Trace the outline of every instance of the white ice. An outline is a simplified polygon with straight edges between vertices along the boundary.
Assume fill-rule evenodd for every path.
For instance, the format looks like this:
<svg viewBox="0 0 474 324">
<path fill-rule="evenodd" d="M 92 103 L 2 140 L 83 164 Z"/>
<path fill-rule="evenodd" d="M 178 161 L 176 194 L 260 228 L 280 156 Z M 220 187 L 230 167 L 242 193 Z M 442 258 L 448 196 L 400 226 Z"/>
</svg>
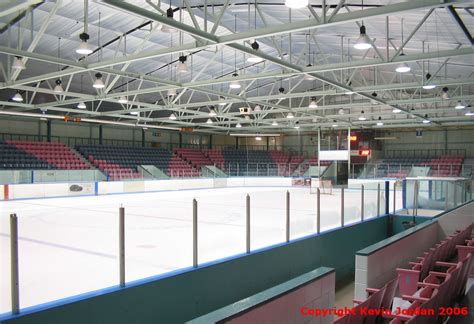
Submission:
<svg viewBox="0 0 474 324">
<path fill-rule="evenodd" d="M 251 198 L 251 250 L 285 241 L 285 203 L 286 189 L 291 193 L 290 231 L 292 239 L 316 233 L 316 195 L 310 193 L 308 188 L 277 188 L 247 187 L 192 190 L 88 197 L 58 198 L 0 202 L 0 245 L 2 270 L 0 274 L 0 313 L 10 312 L 10 278 L 9 213 L 17 213 L 19 228 L 20 308 L 22 308 L 118 284 L 118 212 L 121 205 L 125 208 L 126 226 L 126 282 L 192 266 L 192 199 L 196 198 L 198 202 L 198 235 L 199 241 L 198 258 L 201 263 L 245 252 L 245 197 L 248 192 Z M 321 231 L 340 226 L 341 193 L 334 188 L 332 195 L 321 195 Z M 345 224 L 349 224 L 360 220 L 361 191 L 354 189 L 345 191 Z M 377 192 L 374 186 L 368 186 L 365 192 L 365 219 L 376 216 Z M 383 214 L 385 203 L 382 189 L 380 209 Z"/>
</svg>

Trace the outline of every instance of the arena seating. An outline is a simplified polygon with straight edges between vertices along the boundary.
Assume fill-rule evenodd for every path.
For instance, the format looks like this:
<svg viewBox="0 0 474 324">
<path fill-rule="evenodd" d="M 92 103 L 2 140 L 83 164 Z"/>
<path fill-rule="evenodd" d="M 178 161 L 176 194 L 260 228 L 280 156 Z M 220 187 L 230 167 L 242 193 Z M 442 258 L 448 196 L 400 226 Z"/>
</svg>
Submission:
<svg viewBox="0 0 474 324">
<path fill-rule="evenodd" d="M 384 159 L 377 163 L 377 167 L 376 169 L 375 176 L 381 178 L 385 177 L 394 178 L 403 178 L 407 176 L 413 166 L 422 166 L 428 162 L 428 160 L 424 158 L 396 158 L 392 159 Z"/>
<path fill-rule="evenodd" d="M 164 149 L 158 148 L 130 147 L 123 147 L 96 145 L 78 145 L 77 150 L 93 164 L 107 173 L 115 180 L 121 178 L 126 179 L 142 177 L 138 171 L 138 166 L 143 165 L 154 165 L 170 176 L 177 177 L 182 177 L 199 176 L 199 171 L 195 170 L 192 166 L 183 160 L 176 154 Z"/>
<path fill-rule="evenodd" d="M 169 165 L 167 172 L 168 175 L 172 177 L 199 177 L 201 173 L 200 171 L 196 169 L 190 164 L 185 161 L 178 156 L 177 154 L 173 153 Z"/>
<path fill-rule="evenodd" d="M 413 166 L 425 166 L 430 167 L 430 175 L 438 177 L 455 176 L 459 176 L 461 172 L 463 160 L 464 160 L 462 156 L 453 156 L 446 155 L 431 159 L 421 158 L 406 158 L 384 159 L 377 163 L 375 177 L 403 178 L 407 176 Z"/>
<path fill-rule="evenodd" d="M 277 172 L 279 176 L 289 176 L 289 169 L 290 155 L 284 152 L 280 151 L 269 151 L 270 154 L 276 166 L 278 171 Z"/>
<path fill-rule="evenodd" d="M 224 168 L 225 160 L 221 150 L 215 149 L 203 149 L 202 151 L 205 157 L 206 156 L 212 163 L 212 164 L 222 169 Z"/>
<path fill-rule="evenodd" d="M 398 277 L 388 282 L 380 289 L 367 288 L 368 298 L 364 301 L 354 301 L 356 305 L 355 315 L 349 314 L 336 320 L 335 323 L 381 323 L 383 318 L 388 318 L 391 324 L 412 323 L 442 323 L 446 316 L 438 311 L 440 307 L 448 307 L 453 305 L 464 296 L 466 284 L 473 264 L 474 252 L 474 241 L 472 234 L 474 223 L 464 229 L 449 236 L 432 248 L 415 262 L 410 262 L 412 269 L 397 269 Z M 367 307 L 371 309 L 379 309 L 392 310 L 392 312 L 383 312 L 379 314 L 373 314 L 361 315 L 360 308 Z M 397 308 L 405 310 L 400 314 L 396 313 Z M 433 309 L 433 313 L 428 312 Z"/>
<path fill-rule="evenodd" d="M 291 155 L 289 163 L 290 169 L 289 175 L 293 174 L 298 167 L 304 160 L 304 156 L 300 155 Z"/>
<path fill-rule="evenodd" d="M 433 159 L 426 164 L 431 167 L 431 176 L 443 177 L 450 176 L 458 176 L 460 175 L 464 158 L 461 156 L 451 156 L 445 155 L 438 158 Z"/>
<path fill-rule="evenodd" d="M 46 162 L 51 165 L 56 169 L 71 170 L 90 169 L 90 166 L 86 163 L 68 147 L 64 144 L 59 142 L 46 142 L 10 140 L 6 142 L 11 145 L 15 145 L 18 149 L 22 150 L 34 156 L 38 159 Z"/>
<path fill-rule="evenodd" d="M 7 143 L 7 142 L 0 141 L 0 168 L 3 169 L 17 170 L 32 169 L 56 169 L 56 167 L 41 159 L 17 147 L 16 145 Z"/>
<path fill-rule="evenodd" d="M 200 149 L 188 148 L 176 148 L 172 150 L 175 153 L 182 159 L 185 161 L 189 162 L 193 167 L 199 170 L 200 170 L 203 165 L 213 165 L 213 163 L 210 158 L 203 153 Z"/>
</svg>

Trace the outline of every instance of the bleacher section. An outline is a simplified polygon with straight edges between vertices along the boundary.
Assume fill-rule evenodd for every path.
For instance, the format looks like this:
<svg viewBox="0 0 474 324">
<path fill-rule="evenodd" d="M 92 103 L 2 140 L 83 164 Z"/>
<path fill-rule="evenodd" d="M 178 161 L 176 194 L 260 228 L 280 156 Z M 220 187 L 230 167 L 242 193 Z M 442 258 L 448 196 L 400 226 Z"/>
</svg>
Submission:
<svg viewBox="0 0 474 324">
<path fill-rule="evenodd" d="M 270 155 L 272 158 L 276 166 L 277 166 L 278 172 L 277 174 L 280 176 L 287 176 L 288 174 L 290 156 L 286 153 L 281 151 L 269 151 Z"/>
<path fill-rule="evenodd" d="M 460 175 L 464 158 L 461 156 L 449 156 L 445 155 L 438 158 L 433 159 L 426 164 L 431 167 L 431 176 L 443 177 L 447 177 L 458 176 Z"/>
<path fill-rule="evenodd" d="M 17 170 L 32 169 L 55 169 L 55 167 L 47 162 L 42 160 L 38 158 L 32 154 L 28 153 L 14 145 L 6 142 L 0 141 L 0 168 L 3 169 Z"/>
<path fill-rule="evenodd" d="M 182 159 L 185 161 L 189 162 L 192 166 L 198 170 L 200 170 L 203 165 L 213 165 L 213 163 L 210 158 L 203 153 L 200 149 L 188 148 L 176 148 L 172 150 L 176 154 Z"/>
<path fill-rule="evenodd" d="M 290 171 L 289 173 L 290 175 L 293 174 L 300 164 L 304 161 L 304 157 L 301 155 L 291 155 L 289 162 Z"/>
<path fill-rule="evenodd" d="M 211 149 L 203 149 L 202 151 L 205 156 L 211 161 L 213 165 L 215 165 L 221 169 L 225 168 L 224 167 L 225 161 L 222 151 L 223 150 Z"/>
<path fill-rule="evenodd" d="M 7 141 L 8 144 L 14 145 L 19 149 L 24 151 L 34 156 L 38 159 L 48 163 L 50 165 L 55 169 L 70 170 L 90 169 L 89 165 L 86 163 L 68 147 L 64 144 L 59 142 L 47 142 L 25 141 L 12 141 Z"/>
<path fill-rule="evenodd" d="M 200 174 L 200 170 L 195 169 L 192 165 L 182 159 L 175 153 L 173 153 L 173 154 L 170 161 L 167 173 L 170 177 L 199 177 L 201 173 Z"/>
<path fill-rule="evenodd" d="M 423 158 L 397 158 L 395 159 L 384 159 L 378 163 L 375 172 L 375 176 L 381 178 L 387 177 L 392 178 L 402 178 L 408 176 L 409 173 L 412 167 L 416 165 L 424 165 L 428 161 Z"/>
<path fill-rule="evenodd" d="M 337 319 L 334 323 L 381 323 L 384 317 L 389 320 L 391 324 L 412 323 L 443 323 L 451 314 L 439 312 L 441 307 L 445 308 L 455 306 L 457 301 L 464 297 L 466 284 L 469 277 L 474 256 L 474 241 L 472 237 L 473 223 L 468 227 L 449 236 L 411 263 L 411 269 L 397 269 L 398 274 L 397 278 L 391 280 L 379 289 L 367 289 L 368 298 L 363 301 L 354 301 L 357 305 L 354 313 Z M 391 310 L 380 314 L 364 315 L 363 308 L 378 310 L 382 309 Z"/>
<path fill-rule="evenodd" d="M 422 166 L 430 167 L 430 171 L 429 175 L 438 177 L 459 176 L 461 173 L 463 160 L 464 160 L 462 156 L 446 156 L 448 155 L 433 159 L 419 158 L 404 158 L 384 159 L 376 163 L 375 177 L 382 178 L 386 177 L 391 178 L 402 178 L 407 177 L 413 166 L 417 166 L 424 167 Z"/>
<path fill-rule="evenodd" d="M 183 160 L 176 154 L 164 149 L 158 148 L 130 147 L 121 147 L 97 145 L 80 145 L 75 148 L 93 164 L 108 174 L 113 180 L 120 179 L 126 179 L 141 178 L 141 174 L 138 171 L 138 166 L 143 165 L 153 165 L 160 169 L 168 175 L 175 177 L 184 177 L 199 176 L 199 171 L 195 169 L 189 164 Z"/>
</svg>

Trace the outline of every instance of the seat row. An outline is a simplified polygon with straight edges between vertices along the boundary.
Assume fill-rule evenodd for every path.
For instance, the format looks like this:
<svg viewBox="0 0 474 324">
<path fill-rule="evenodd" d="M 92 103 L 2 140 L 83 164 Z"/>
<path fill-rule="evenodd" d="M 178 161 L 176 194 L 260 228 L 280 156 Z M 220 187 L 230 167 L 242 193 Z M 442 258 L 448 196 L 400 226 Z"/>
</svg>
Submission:
<svg viewBox="0 0 474 324">
<path fill-rule="evenodd" d="M 367 324 L 378 323 L 384 319 L 389 319 L 391 324 L 412 323 L 410 324 L 439 323 L 444 322 L 449 314 L 441 310 L 452 306 L 464 296 L 466 283 L 472 268 L 474 255 L 474 241 L 472 237 L 473 223 L 462 230 L 456 232 L 442 241 L 418 258 L 416 262 L 410 262 L 412 269 L 397 269 L 398 276 L 387 283 L 380 289 L 367 288 L 368 298 L 363 301 L 354 301 L 356 305 L 352 313 L 338 319 L 334 323 L 342 324 L 363 323 Z M 370 313 L 364 310 L 380 310 Z"/>
</svg>

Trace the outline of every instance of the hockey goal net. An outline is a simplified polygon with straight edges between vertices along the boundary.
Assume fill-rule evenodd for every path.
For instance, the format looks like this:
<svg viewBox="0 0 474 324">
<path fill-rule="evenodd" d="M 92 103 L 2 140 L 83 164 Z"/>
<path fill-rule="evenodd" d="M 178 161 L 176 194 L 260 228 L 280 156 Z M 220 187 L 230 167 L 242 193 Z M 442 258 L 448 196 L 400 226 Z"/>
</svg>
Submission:
<svg viewBox="0 0 474 324">
<path fill-rule="evenodd" d="M 332 184 L 331 180 L 324 180 L 317 178 L 311 178 L 310 187 L 310 194 L 316 194 L 317 192 L 318 187 L 320 191 L 320 194 L 327 194 L 331 195 L 332 193 Z"/>
</svg>

